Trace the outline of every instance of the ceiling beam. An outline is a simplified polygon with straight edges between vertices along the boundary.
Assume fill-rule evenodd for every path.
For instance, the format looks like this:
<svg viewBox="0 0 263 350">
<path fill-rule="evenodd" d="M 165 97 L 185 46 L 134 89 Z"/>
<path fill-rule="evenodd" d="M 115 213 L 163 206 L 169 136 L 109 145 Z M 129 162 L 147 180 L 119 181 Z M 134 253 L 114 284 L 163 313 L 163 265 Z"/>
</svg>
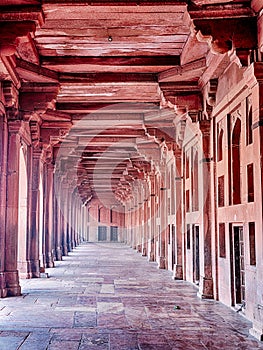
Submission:
<svg viewBox="0 0 263 350">
<path fill-rule="evenodd" d="M 138 56 L 134 57 L 122 56 L 102 56 L 104 57 L 96 56 L 84 56 L 80 57 L 72 56 L 42 56 L 41 61 L 42 65 L 47 66 L 68 65 L 72 65 L 76 66 L 81 65 L 118 66 L 175 66 L 180 64 L 180 56 Z"/>
<path fill-rule="evenodd" d="M 71 84 L 80 83 L 86 84 L 95 83 L 113 83 L 117 82 L 122 83 L 133 82 L 137 83 L 142 82 L 147 82 L 151 83 L 153 82 L 157 82 L 157 75 L 149 73 L 84 73 L 82 74 L 78 73 L 74 74 L 68 73 L 60 73 L 59 76 L 59 80 L 62 84 L 69 83 L 67 84 L 73 83 Z"/>
</svg>

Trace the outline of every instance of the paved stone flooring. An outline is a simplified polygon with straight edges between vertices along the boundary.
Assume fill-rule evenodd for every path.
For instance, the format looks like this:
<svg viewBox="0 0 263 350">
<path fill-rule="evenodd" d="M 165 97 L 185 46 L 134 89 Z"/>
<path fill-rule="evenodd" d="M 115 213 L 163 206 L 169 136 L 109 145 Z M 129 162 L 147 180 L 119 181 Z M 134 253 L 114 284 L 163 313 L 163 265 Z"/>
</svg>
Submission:
<svg viewBox="0 0 263 350">
<path fill-rule="evenodd" d="M 21 281 L 23 296 L 0 300 L 0 350 L 9 350 L 113 350 L 165 350 L 218 349 L 223 350 L 246 349 L 263 349 L 263 344 L 247 334 L 251 324 L 240 315 L 218 302 L 201 300 L 196 295 L 196 288 L 185 282 L 172 280 L 170 271 L 158 270 L 156 263 L 150 263 L 143 257 L 130 248 L 120 244 L 99 244 L 92 243 L 79 246 L 61 262 L 56 263 L 56 268 L 47 270 L 49 278 L 26 280 Z"/>
</svg>

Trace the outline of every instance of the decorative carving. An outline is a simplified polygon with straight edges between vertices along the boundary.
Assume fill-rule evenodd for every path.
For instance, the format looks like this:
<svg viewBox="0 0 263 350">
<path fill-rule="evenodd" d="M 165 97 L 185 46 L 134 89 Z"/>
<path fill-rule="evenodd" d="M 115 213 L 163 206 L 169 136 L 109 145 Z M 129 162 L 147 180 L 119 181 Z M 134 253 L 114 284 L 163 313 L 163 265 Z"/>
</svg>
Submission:
<svg viewBox="0 0 263 350">
<path fill-rule="evenodd" d="M 255 49 L 257 46 L 257 19 L 250 8 L 245 8 L 242 10 L 246 12 L 246 17 L 238 17 L 239 10 L 235 11 L 234 6 L 231 13 L 225 8 L 217 8 L 212 6 L 207 8 L 199 7 L 190 7 L 189 12 L 195 26 L 197 34 L 197 38 L 201 41 L 206 41 L 211 48 L 212 52 L 222 54 L 227 52 L 232 49 L 235 49 L 240 57 L 241 63 L 247 65 L 246 59 L 244 58 L 244 54 L 249 55 L 251 50 Z"/>
<path fill-rule="evenodd" d="M 36 25 L 34 21 L 8 21 L 6 22 L 1 22 L 0 25 L 0 55 L 3 56 L 10 56 L 14 54 L 16 50 L 17 44 L 16 38 L 20 37 L 25 36 L 30 32 L 35 32 L 36 29 Z"/>
<path fill-rule="evenodd" d="M 213 108 L 216 102 L 216 95 L 218 84 L 218 79 L 210 79 L 204 88 L 203 94 L 204 104 L 204 110 L 202 114 L 203 116 L 202 120 L 207 120 L 211 118 L 212 116 Z"/>
<path fill-rule="evenodd" d="M 40 138 L 40 130 L 39 121 L 33 120 L 32 119 L 29 123 L 31 135 L 32 146 L 33 144 L 34 148 L 37 148 L 39 146 Z"/>
</svg>

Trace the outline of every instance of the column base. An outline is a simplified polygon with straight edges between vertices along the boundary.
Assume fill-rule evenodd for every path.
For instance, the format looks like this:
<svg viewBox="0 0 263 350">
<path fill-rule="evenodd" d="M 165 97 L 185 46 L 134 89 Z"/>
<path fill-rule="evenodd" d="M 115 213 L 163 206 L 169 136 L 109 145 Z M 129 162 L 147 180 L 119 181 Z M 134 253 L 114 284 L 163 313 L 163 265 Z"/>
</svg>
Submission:
<svg viewBox="0 0 263 350">
<path fill-rule="evenodd" d="M 212 299 L 214 298 L 213 291 L 213 280 L 212 278 L 208 278 L 201 276 L 200 282 L 200 286 L 199 291 L 197 294 L 200 298 L 205 299 Z"/>
<path fill-rule="evenodd" d="M 61 261 L 62 259 L 62 251 L 61 247 L 57 247 L 56 250 L 56 259 L 57 261 Z"/>
<path fill-rule="evenodd" d="M 17 271 L 5 272 L 5 276 L 7 289 L 7 296 L 20 296 L 21 294 L 21 288 L 19 284 L 19 282 L 18 271 L 16 270 Z"/>
<path fill-rule="evenodd" d="M 28 271 L 29 277 L 27 278 L 39 278 L 40 276 L 40 261 L 38 260 L 29 260 L 28 263 Z"/>
<path fill-rule="evenodd" d="M 144 248 L 142 250 L 142 256 L 147 256 L 147 250 L 148 249 Z"/>
<path fill-rule="evenodd" d="M 49 252 L 46 257 L 46 267 L 49 268 L 53 268 L 54 266 L 54 261 L 52 253 Z"/>
<path fill-rule="evenodd" d="M 17 267 L 20 275 L 22 278 L 27 278 L 28 272 L 28 261 L 18 261 L 17 263 Z"/>
<path fill-rule="evenodd" d="M 161 269 L 165 269 L 166 267 L 166 258 L 164 257 L 160 257 L 159 260 L 158 268 Z"/>
<path fill-rule="evenodd" d="M 148 259 L 148 261 L 152 262 L 155 261 L 154 258 L 154 252 L 150 251 L 152 252 L 149 252 Z"/>
<path fill-rule="evenodd" d="M 257 339 L 261 341 L 263 341 L 263 305 L 259 304 L 255 304 L 254 309 L 254 315 L 255 319 L 253 321 L 253 329 L 252 327 L 249 331 L 249 333 Z"/>
<path fill-rule="evenodd" d="M 1 272 L 0 275 L 0 298 L 3 298 L 7 296 L 6 281 L 4 272 Z"/>
<path fill-rule="evenodd" d="M 258 330 L 253 328 L 252 327 L 249 331 L 250 334 L 254 337 L 260 341 L 263 341 L 263 330 Z"/>
<path fill-rule="evenodd" d="M 179 280 L 183 280 L 183 269 L 182 265 L 175 264 L 174 266 L 173 279 Z"/>
<path fill-rule="evenodd" d="M 62 246 L 62 254 L 63 256 L 67 256 L 68 254 L 68 250 L 67 246 Z"/>
<path fill-rule="evenodd" d="M 137 246 L 137 252 L 141 253 L 142 251 L 142 247 L 139 243 Z"/>
</svg>

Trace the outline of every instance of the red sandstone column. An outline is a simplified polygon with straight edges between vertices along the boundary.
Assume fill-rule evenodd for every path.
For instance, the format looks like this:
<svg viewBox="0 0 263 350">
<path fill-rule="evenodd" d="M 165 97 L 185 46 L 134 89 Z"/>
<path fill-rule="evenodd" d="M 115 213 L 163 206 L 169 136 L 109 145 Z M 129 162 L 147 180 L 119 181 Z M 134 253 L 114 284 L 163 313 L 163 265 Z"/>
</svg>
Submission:
<svg viewBox="0 0 263 350">
<path fill-rule="evenodd" d="M 19 159 L 20 137 L 19 132 L 21 125 L 21 121 L 14 121 L 8 123 L 9 132 L 8 147 L 7 174 L 7 197 L 6 204 L 7 202 L 6 215 L 6 226 L 5 249 L 5 276 L 8 296 L 17 296 L 21 294 L 21 289 L 19 283 L 17 264 L 18 231 L 18 206 L 19 184 Z"/>
<path fill-rule="evenodd" d="M 159 202 L 160 208 L 160 222 L 161 226 L 160 243 L 159 241 L 160 247 L 160 253 L 159 268 L 161 269 L 165 269 L 166 267 L 166 262 L 167 258 L 166 253 L 166 248 L 167 220 L 167 205 L 166 190 L 165 173 L 165 169 L 164 166 L 161 172 L 161 177 L 160 181 L 161 185 L 160 190 L 160 204 Z"/>
<path fill-rule="evenodd" d="M 199 293 L 202 298 L 213 298 L 213 289 L 212 266 L 212 236 L 211 238 L 212 230 L 212 217 L 212 212 L 211 183 L 211 178 L 213 169 L 212 164 L 210 141 L 210 135 L 212 135 L 212 123 L 209 121 L 201 121 L 200 124 L 200 128 L 202 135 L 203 157 L 202 161 L 203 171 L 203 208 L 202 206 L 203 214 L 203 221 L 204 253 L 204 274 L 201 278 L 200 284 Z"/>
<path fill-rule="evenodd" d="M 132 227 L 131 234 L 131 245 L 133 249 L 136 249 L 136 218 L 135 220 L 136 212 L 135 203 L 135 199 L 134 197 L 132 201 L 131 214 L 131 229 Z M 134 190 L 134 195 L 136 195 L 135 191 Z"/>
<path fill-rule="evenodd" d="M 77 232 L 77 208 L 76 197 L 74 193 L 73 208 L 73 218 L 72 222 L 73 230 L 73 246 L 76 247 L 77 245 L 77 238 L 76 240 Z"/>
<path fill-rule="evenodd" d="M 28 269 L 28 273 L 30 277 L 40 277 L 40 271 L 39 248 L 39 210 L 39 195 L 40 173 L 40 165 L 42 153 L 42 150 L 38 149 L 34 149 L 32 157 L 32 177 L 31 200 L 31 209 L 30 213 L 31 227 L 29 241 L 29 252 Z"/>
<path fill-rule="evenodd" d="M 71 208 L 72 206 L 71 213 L 71 242 L 72 248 L 76 247 L 76 202 L 75 195 L 73 192 L 72 197 L 72 201 Z"/>
<path fill-rule="evenodd" d="M 55 254 L 57 262 L 62 260 L 62 241 L 61 222 L 61 196 L 60 194 L 56 194 L 56 198 L 54 198 L 54 221 L 55 229 L 54 227 L 55 247 Z"/>
<path fill-rule="evenodd" d="M 149 232 L 148 227 L 148 221 L 149 217 L 148 208 L 148 183 L 146 179 L 144 182 L 144 192 L 143 203 L 144 201 L 143 208 L 144 225 L 143 238 L 143 245 L 142 254 L 143 256 L 147 256 L 148 248 L 148 241 L 149 237 L 148 236 Z"/>
<path fill-rule="evenodd" d="M 149 257 L 149 261 L 155 261 L 156 243 L 156 219 L 157 215 L 156 210 L 156 193 L 155 183 L 156 177 L 154 172 L 153 171 L 150 175 L 150 215 L 149 213 L 150 219 L 150 235 L 149 240 L 150 238 L 150 248 Z"/>
<path fill-rule="evenodd" d="M 61 185 L 61 205 L 61 233 L 62 237 L 61 238 L 61 242 L 62 246 L 61 247 L 63 256 L 68 255 L 67 242 L 67 185 L 64 179 Z"/>
<path fill-rule="evenodd" d="M 46 172 L 45 191 L 45 231 L 44 229 L 45 237 L 45 257 L 46 267 L 54 267 L 54 258 L 52 248 L 53 250 L 53 184 L 54 166 L 52 163 L 48 163 L 45 168 Z"/>
<path fill-rule="evenodd" d="M 143 209 L 142 196 L 143 188 L 141 183 L 138 184 L 137 198 L 138 198 L 136 202 L 137 208 L 137 225 L 136 223 L 137 231 L 137 251 L 141 253 L 142 253 L 142 248 L 143 230 Z"/>
<path fill-rule="evenodd" d="M 176 238 L 176 251 L 174 271 L 174 279 L 183 279 L 183 265 L 182 244 L 183 240 L 182 235 L 183 230 L 182 223 L 182 201 L 181 197 L 182 191 L 182 152 L 179 148 L 178 150 L 174 151 L 175 159 L 176 172 L 175 179 L 175 186 L 174 190 L 175 192 L 176 214 L 176 226 L 175 230 Z"/>
<path fill-rule="evenodd" d="M 69 252 L 73 249 L 72 236 L 73 229 L 72 228 L 72 213 L 73 207 L 72 209 L 73 203 L 73 197 L 71 192 L 71 188 L 69 188 L 68 197 L 68 225 L 67 236 L 68 252 Z"/>
<path fill-rule="evenodd" d="M 251 90 L 254 103 L 253 110 L 254 115 L 253 134 L 255 146 L 258 146 L 258 153 L 253 155 L 259 159 L 259 166 L 258 164 L 259 174 L 255 167 L 255 185 L 257 182 L 258 199 L 258 206 L 259 210 L 257 216 L 259 218 L 256 224 L 258 228 L 256 234 L 256 241 L 258 245 L 257 250 L 257 268 L 256 281 L 263 281 L 263 275 L 262 242 L 263 209 L 263 62 L 258 62 L 253 64 L 253 74 L 258 82 L 255 84 L 253 75 L 250 73 L 247 79 L 252 86 Z M 250 333 L 258 339 L 263 340 L 263 322 L 262 311 L 259 306 L 262 305 L 262 293 L 258 292 L 255 300 L 254 311 L 253 328 L 250 329 Z M 261 42 L 263 45 L 263 28 L 259 28 L 259 38 L 261 34 Z M 263 13 L 261 16 L 260 23 L 263 23 Z"/>
<path fill-rule="evenodd" d="M 80 245 L 79 244 L 80 226 L 80 214 L 79 203 L 78 198 L 76 198 L 75 213 L 75 238 L 76 246 Z"/>
<path fill-rule="evenodd" d="M 53 217 L 54 223 L 54 243 L 55 247 L 54 247 L 56 259 L 57 261 L 61 261 L 62 259 L 62 221 L 61 206 L 62 198 L 63 196 L 61 192 L 62 190 L 62 186 L 61 179 L 59 183 L 60 184 L 56 184 L 57 190 L 55 194 L 54 201 L 54 213 Z M 59 181 L 60 177 L 58 176 L 56 180 L 57 181 Z"/>
<path fill-rule="evenodd" d="M 5 111 L 0 102 L 0 170 L 1 168 L 0 175 L 0 297 L 5 297 L 7 294 L 5 275 L 4 271 L 5 269 L 5 243 L 6 221 L 6 183 L 7 161 L 7 150 L 8 136 L 7 123 L 5 115 Z"/>
</svg>

